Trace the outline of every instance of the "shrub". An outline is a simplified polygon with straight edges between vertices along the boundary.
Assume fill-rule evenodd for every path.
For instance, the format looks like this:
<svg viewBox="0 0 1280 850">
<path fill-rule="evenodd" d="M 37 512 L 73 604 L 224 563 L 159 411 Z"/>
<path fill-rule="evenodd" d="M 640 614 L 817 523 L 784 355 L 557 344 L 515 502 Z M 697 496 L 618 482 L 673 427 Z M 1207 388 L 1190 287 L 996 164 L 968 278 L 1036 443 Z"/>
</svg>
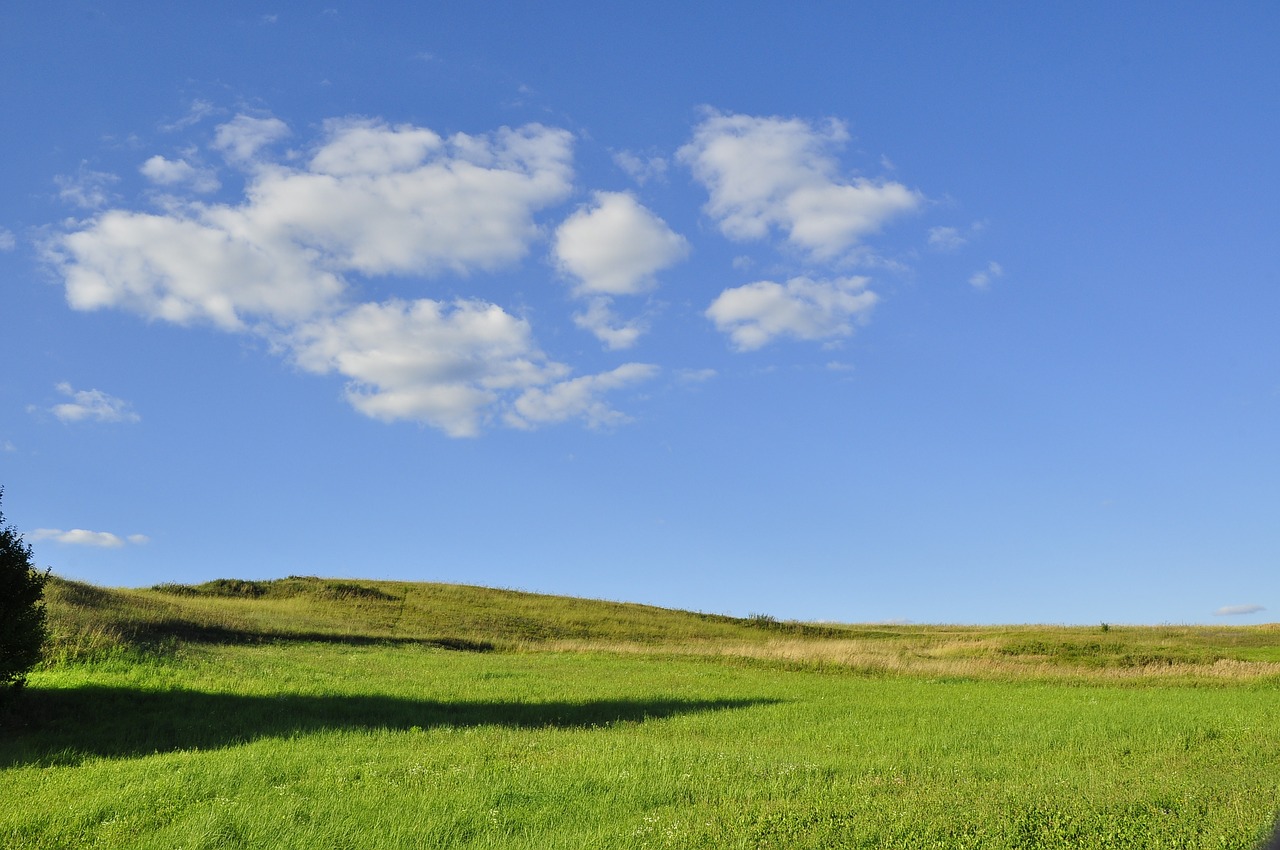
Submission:
<svg viewBox="0 0 1280 850">
<path fill-rule="evenodd" d="M 0 510 L 0 688 L 22 686 L 26 673 L 40 661 L 42 649 L 47 636 L 46 617 L 43 594 L 48 572 L 40 572 L 32 565 L 32 549 L 14 528 L 4 524 L 4 513 Z M 0 499 L 4 491 L 0 487 Z"/>
</svg>

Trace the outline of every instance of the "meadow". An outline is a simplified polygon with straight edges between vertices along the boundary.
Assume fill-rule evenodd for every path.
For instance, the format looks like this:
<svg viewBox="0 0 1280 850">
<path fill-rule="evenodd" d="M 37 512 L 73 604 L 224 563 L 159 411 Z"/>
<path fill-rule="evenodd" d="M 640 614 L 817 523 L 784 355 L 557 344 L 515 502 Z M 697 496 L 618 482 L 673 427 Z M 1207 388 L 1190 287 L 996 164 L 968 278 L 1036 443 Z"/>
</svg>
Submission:
<svg viewBox="0 0 1280 850">
<path fill-rule="evenodd" d="M 765 615 L 737 618 L 481 588 L 298 578 L 119 591 L 54 580 L 47 593 L 54 636 L 46 663 L 0 712 L 0 846 L 8 848 L 419 848 L 1253 848 L 1280 807 L 1280 628 L 859 626 L 780 622 Z"/>
</svg>

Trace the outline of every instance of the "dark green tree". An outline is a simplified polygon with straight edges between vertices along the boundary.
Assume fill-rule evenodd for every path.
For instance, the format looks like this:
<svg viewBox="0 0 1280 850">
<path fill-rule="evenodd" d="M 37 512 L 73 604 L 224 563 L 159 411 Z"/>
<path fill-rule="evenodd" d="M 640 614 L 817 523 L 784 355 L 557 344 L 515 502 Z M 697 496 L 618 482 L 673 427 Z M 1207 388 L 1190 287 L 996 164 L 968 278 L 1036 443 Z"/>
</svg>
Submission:
<svg viewBox="0 0 1280 850">
<path fill-rule="evenodd" d="M 40 659 L 46 636 L 46 612 L 42 596 L 49 573 L 38 571 L 33 565 L 31 548 L 13 527 L 5 524 L 3 511 L 0 509 L 0 690 L 24 685 L 26 674 Z M 0 501 L 3 497 L 3 488 L 0 488 Z"/>
</svg>

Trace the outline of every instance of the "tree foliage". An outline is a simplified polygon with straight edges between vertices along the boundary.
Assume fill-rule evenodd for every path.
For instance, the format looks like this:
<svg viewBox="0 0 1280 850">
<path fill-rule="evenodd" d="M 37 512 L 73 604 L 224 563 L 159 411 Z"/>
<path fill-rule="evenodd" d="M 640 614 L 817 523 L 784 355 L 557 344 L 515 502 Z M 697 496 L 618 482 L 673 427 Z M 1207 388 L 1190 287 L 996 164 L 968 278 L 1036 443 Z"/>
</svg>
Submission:
<svg viewBox="0 0 1280 850">
<path fill-rule="evenodd" d="M 48 574 L 37 570 L 33 565 L 31 548 L 13 527 L 5 524 L 3 511 L 0 509 L 0 688 L 23 685 L 26 674 L 40 659 L 47 632 L 43 593 Z M 0 500 L 4 489 L 0 488 Z"/>
</svg>

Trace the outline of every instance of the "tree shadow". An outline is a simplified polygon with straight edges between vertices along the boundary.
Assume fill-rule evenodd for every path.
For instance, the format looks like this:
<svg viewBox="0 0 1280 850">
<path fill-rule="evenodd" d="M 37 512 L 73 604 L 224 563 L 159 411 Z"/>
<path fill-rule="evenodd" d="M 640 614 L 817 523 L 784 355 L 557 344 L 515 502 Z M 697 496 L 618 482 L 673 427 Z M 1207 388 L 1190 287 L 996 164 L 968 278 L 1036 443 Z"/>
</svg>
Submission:
<svg viewBox="0 0 1280 850">
<path fill-rule="evenodd" d="M 683 714 L 736 709 L 777 703 L 776 698 L 691 700 L 666 698 L 536 702 L 419 700 L 384 696 L 298 695 L 253 696 L 184 690 L 150 691 L 113 687 L 84 686 L 72 689 L 28 688 L 0 710 L 0 767 L 74 765 L 95 757 L 117 758 L 183 750 L 224 748 L 266 737 L 287 737 L 319 731 L 367 729 L 402 730 L 493 725 L 514 728 L 586 729 L 668 718 Z"/>
<path fill-rule="evenodd" d="M 452 637 L 421 638 L 417 637 L 361 635 L 308 631 L 270 631 L 236 628 L 198 623 L 172 618 L 154 622 L 134 624 L 129 631 L 131 639 L 145 645 L 162 645 L 167 641 L 175 641 L 221 645 L 239 645 L 300 642 L 360 646 L 415 646 L 477 652 L 491 652 L 497 647 L 491 642 Z"/>
</svg>

